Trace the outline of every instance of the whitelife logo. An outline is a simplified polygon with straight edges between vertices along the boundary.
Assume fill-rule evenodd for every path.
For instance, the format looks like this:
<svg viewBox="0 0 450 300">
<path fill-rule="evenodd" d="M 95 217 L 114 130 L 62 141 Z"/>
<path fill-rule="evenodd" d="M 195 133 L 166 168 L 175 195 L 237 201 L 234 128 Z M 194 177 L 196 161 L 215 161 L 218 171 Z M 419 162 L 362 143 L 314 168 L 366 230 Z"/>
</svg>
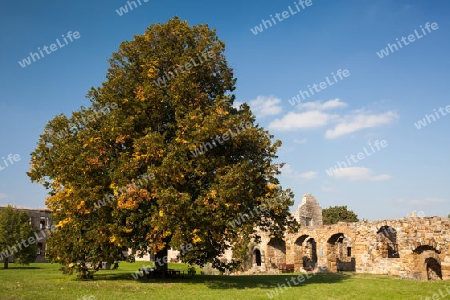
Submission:
<svg viewBox="0 0 450 300">
<path fill-rule="evenodd" d="M 291 8 L 291 6 L 288 6 L 289 11 L 284 11 L 280 14 L 281 13 L 276 13 L 275 16 L 279 22 L 280 22 L 300 12 L 313 4 L 311 0 L 307 0 L 305 1 L 301 0 L 299 1 L 294 3 L 296 10 L 296 11 Z M 268 25 L 271 27 L 277 24 L 276 21 L 272 15 L 270 15 L 272 22 L 270 20 L 266 20 L 262 19 L 262 23 L 255 27 L 250 29 L 253 34 L 256 35 L 263 32 L 263 24 L 265 29 L 266 29 L 270 28 L 266 25 Z M 299 6 L 299 4 L 301 6 L 301 10 Z M 282 18 L 279 17 L 281 16 Z M 273 21 L 273 25 L 272 24 Z"/>
<path fill-rule="evenodd" d="M 233 127 L 236 129 L 236 133 L 233 132 L 232 129 L 229 129 L 230 134 L 226 133 L 221 136 L 217 135 L 216 136 L 215 138 L 211 138 L 211 143 L 207 142 L 203 142 L 201 146 L 192 151 L 190 151 L 193 156 L 197 157 L 218 146 L 215 142 L 216 141 L 222 145 L 231 138 L 232 138 L 240 134 L 247 129 L 253 128 L 252 127 L 252 123 L 249 121 L 245 122 L 247 123 L 241 122 L 239 126 L 240 130 L 239 130 L 237 126 Z M 208 148 L 207 146 L 209 146 L 209 150 Z M 222 136 L 222 141 L 221 139 Z"/>
<path fill-rule="evenodd" d="M 68 39 L 72 42 L 75 40 L 79 39 L 81 37 L 79 32 L 77 31 L 74 32 L 70 31 L 67 34 L 67 36 L 63 35 L 62 36 L 64 43 L 61 43 L 61 42 L 58 37 L 56 40 L 56 44 L 54 43 L 49 46 L 45 45 L 44 46 L 42 50 L 39 46 L 38 48 L 38 52 L 40 53 L 36 53 L 30 52 L 29 56 L 21 61 L 18 62 L 21 67 L 24 68 L 32 63 L 45 57 L 44 52 L 48 55 L 64 47 L 69 44 Z"/>
<path fill-rule="evenodd" d="M 417 129 L 421 129 L 421 128 L 426 126 L 427 124 L 427 119 L 429 124 L 433 121 L 433 122 L 437 120 L 436 119 L 431 113 L 431 115 L 425 114 L 425 118 L 424 118 L 420 120 L 419 119 L 417 123 L 414 123 Z M 444 108 L 440 107 L 438 110 L 441 114 L 442 116 L 446 116 L 448 112 L 449 114 L 450 112 L 450 105 L 446 105 L 445 109 L 447 113 L 444 112 Z M 438 120 L 439 119 L 440 119 L 439 115 L 436 110 L 435 108 L 434 111 L 434 112 Z"/>
<path fill-rule="evenodd" d="M 188 71 L 204 62 L 209 61 L 207 60 L 212 59 L 216 56 L 212 50 L 204 50 L 202 54 L 203 58 L 203 61 L 200 55 L 197 55 L 197 57 L 199 62 L 198 65 L 192 57 L 190 60 L 190 62 L 188 62 L 183 65 L 179 65 L 177 71 L 177 67 L 173 67 L 173 72 L 169 71 L 170 72 L 164 72 L 164 75 L 159 77 L 158 79 L 153 81 L 155 85 L 159 87 L 159 86 L 163 85 L 166 86 L 168 81 L 175 78 L 181 74 L 178 73 L 178 69 L 181 73 Z"/>
<path fill-rule="evenodd" d="M 116 192 L 114 194 L 108 193 L 105 194 L 103 198 L 96 203 L 94 203 L 95 207 L 95 210 L 112 203 L 114 201 L 121 195 L 122 195 L 127 192 L 127 187 L 121 187 L 123 188 L 118 188 Z M 146 173 L 140 176 L 139 176 L 137 180 L 133 179 L 129 185 L 132 185 L 134 189 L 136 189 L 140 188 L 149 182 L 155 179 L 155 177 L 154 173 Z"/>
<path fill-rule="evenodd" d="M 154 269 L 153 269 L 151 265 L 143 265 L 143 267 L 139 269 L 139 270 L 132 274 L 133 279 L 137 280 L 138 279 L 148 273 L 148 272 L 158 268 L 163 266 L 168 263 L 168 256 L 164 256 L 161 262 L 161 258 L 156 258 L 154 262 Z M 185 245 L 183 244 L 181 245 L 179 250 L 183 255 L 190 251 L 194 250 L 193 245 L 189 243 Z"/>
<path fill-rule="evenodd" d="M 131 12 L 135 7 L 136 8 L 138 8 L 138 6 L 136 3 L 136 1 L 127 1 L 127 5 L 124 6 L 119 8 L 120 9 L 116 9 L 116 11 L 119 16 L 122 16 L 130 11 L 127 9 L 129 8 Z M 142 6 L 141 0 L 138 0 L 137 1 L 139 4 L 139 6 Z M 145 4 L 146 3 L 150 0 L 142 0 Z M 134 8 L 133 7 L 134 4 Z"/>
<path fill-rule="evenodd" d="M 3 156 L 2 159 L 3 159 L 3 163 L 4 164 L 0 163 L 0 171 L 1 171 L 14 164 L 14 162 L 17 162 L 21 160 L 20 155 L 18 154 L 9 154 L 6 160 Z M 7 161 L 7 159 L 10 163 L 9 165 Z M 3 168 L 2 164 L 3 165 L 5 166 Z"/>
<path fill-rule="evenodd" d="M 86 116 L 82 116 L 79 118 L 73 118 L 76 119 L 72 122 L 69 122 L 67 128 L 61 130 L 57 132 L 54 132 L 50 129 L 46 129 L 46 133 L 50 135 L 55 135 L 59 139 L 63 138 L 67 136 L 72 133 L 79 132 L 78 128 L 82 128 L 87 127 L 89 123 L 93 122 L 98 119 L 105 115 L 118 108 L 117 103 L 106 103 L 103 107 L 98 110 L 93 111 L 91 115 Z"/>
<path fill-rule="evenodd" d="M 352 163 L 348 157 L 349 156 L 345 156 L 348 166 L 345 162 L 341 162 L 337 161 L 337 164 L 326 171 L 326 173 L 330 176 L 338 172 L 344 168 L 346 168 L 352 166 Z M 371 147 L 372 152 L 369 152 L 366 148 L 366 147 L 363 148 L 364 152 L 358 152 L 356 156 L 352 154 L 350 157 L 353 162 L 353 163 L 357 163 L 358 161 L 362 160 L 367 157 L 372 155 L 372 154 L 376 153 L 376 151 L 373 146 L 369 143 L 370 149 Z M 383 141 L 376 140 L 374 144 L 378 151 L 388 146 L 388 144 L 386 140 L 381 140 Z"/>
<path fill-rule="evenodd" d="M 406 41 L 406 37 L 402 36 L 401 40 L 405 46 L 408 45 L 416 40 L 416 36 L 418 40 L 419 39 L 427 35 L 427 34 L 424 28 L 420 25 L 423 35 L 420 35 L 415 29 L 414 32 L 416 34 L 410 34 L 407 38 L 409 42 Z M 395 43 L 393 44 L 388 43 L 386 48 L 383 49 L 375 53 L 381 58 L 385 58 L 383 57 L 390 55 L 389 50 L 390 50 L 392 54 L 394 51 L 398 51 L 399 49 Z M 427 22 L 425 25 L 426 30 L 427 29 L 428 33 L 431 33 L 430 27 L 432 30 L 436 30 L 439 28 L 437 22 L 432 22 L 434 23 Z M 400 39 L 396 38 L 397 43 L 400 48 L 402 48 L 402 43 L 398 40 Z"/>
<path fill-rule="evenodd" d="M 30 236 L 27 240 L 23 239 L 19 242 L 20 241 L 16 241 L 16 244 L 12 246 L 8 246 L 8 249 L 3 251 L 4 252 L 0 252 L 0 260 L 2 260 L 14 255 L 16 253 L 17 253 L 22 250 L 22 244 L 24 248 L 26 248 L 36 243 L 36 241 L 45 240 L 49 234 L 50 233 L 45 234 L 45 230 L 40 231 L 40 233 L 41 237 L 37 232 L 34 232 L 35 238 Z M 52 225 L 49 231 L 51 233 L 53 232 L 58 228 L 54 225 Z"/>
<path fill-rule="evenodd" d="M 299 104 L 301 101 L 300 96 L 301 96 L 303 100 L 310 97 L 310 96 L 314 95 L 314 90 L 317 94 L 318 93 L 323 90 L 330 86 L 331 86 L 338 82 L 338 79 L 335 77 L 338 76 L 341 81 L 345 78 L 351 75 L 347 68 L 342 71 L 341 69 L 340 69 L 336 71 L 336 76 L 333 71 L 332 73 L 331 73 L 333 77 L 334 81 L 335 82 L 329 80 L 328 76 L 325 77 L 326 81 L 321 82 L 318 84 L 313 83 L 312 87 L 308 84 L 309 93 L 306 91 L 299 90 L 299 93 L 295 96 L 288 100 L 291 105 L 293 106 L 297 103 Z"/>
</svg>

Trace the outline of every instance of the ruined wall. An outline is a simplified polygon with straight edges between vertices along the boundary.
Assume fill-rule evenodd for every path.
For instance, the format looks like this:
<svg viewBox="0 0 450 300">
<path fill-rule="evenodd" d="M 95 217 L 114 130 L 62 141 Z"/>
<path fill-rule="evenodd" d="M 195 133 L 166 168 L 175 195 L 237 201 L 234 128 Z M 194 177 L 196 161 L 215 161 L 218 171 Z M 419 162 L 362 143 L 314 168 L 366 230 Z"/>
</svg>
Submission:
<svg viewBox="0 0 450 300">
<path fill-rule="evenodd" d="M 352 270 L 361 273 L 396 275 L 406 278 L 421 280 L 438 279 L 450 280 L 450 219 L 438 217 L 411 217 L 407 218 L 368 222 L 345 223 L 343 222 L 333 225 L 319 226 L 301 229 L 299 233 L 285 236 L 287 245 L 293 245 L 286 254 L 286 263 L 295 263 L 298 270 L 304 265 L 300 258 L 305 255 L 306 241 L 313 238 L 316 243 L 317 259 L 317 266 L 326 266 L 331 272 Z"/>
<path fill-rule="evenodd" d="M 322 219 L 322 209 L 319 204 L 317 200 L 313 195 L 309 194 L 305 194 L 302 198 L 302 202 L 297 209 L 293 214 L 294 218 L 303 226 L 301 227 L 319 226 L 323 224 Z"/>
<path fill-rule="evenodd" d="M 322 225 L 322 210 L 316 200 L 311 194 L 303 195 L 302 202 L 293 215 L 303 225 L 298 233 L 290 235 L 286 234 L 283 241 L 275 240 L 270 237 L 270 233 L 259 233 L 263 236 L 262 243 L 258 246 L 264 257 L 265 265 L 258 267 L 253 266 L 253 272 L 259 271 L 269 273 L 277 272 L 278 266 L 282 263 L 295 264 L 295 272 L 305 268 L 327 267 L 328 272 L 348 271 L 399 276 L 406 279 L 425 280 L 450 280 L 450 219 L 441 217 L 418 217 L 413 214 L 409 218 L 375 221 L 366 221 L 351 223 L 342 222 L 332 225 Z"/>
</svg>

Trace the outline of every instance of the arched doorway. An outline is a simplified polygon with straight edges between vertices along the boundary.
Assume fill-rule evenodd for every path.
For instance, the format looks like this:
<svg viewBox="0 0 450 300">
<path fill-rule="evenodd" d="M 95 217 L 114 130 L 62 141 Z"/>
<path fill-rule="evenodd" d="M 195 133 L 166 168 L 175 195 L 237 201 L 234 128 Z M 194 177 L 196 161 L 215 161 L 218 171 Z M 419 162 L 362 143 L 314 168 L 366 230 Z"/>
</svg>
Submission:
<svg viewBox="0 0 450 300">
<path fill-rule="evenodd" d="M 355 271 L 356 269 L 355 259 L 352 255 L 352 249 L 353 243 L 351 238 L 347 236 L 343 233 L 336 233 L 329 238 L 327 242 L 327 264 L 328 270 L 332 272 L 345 271 Z"/>
<path fill-rule="evenodd" d="M 422 245 L 413 250 L 413 252 L 415 255 L 418 262 L 418 268 L 414 271 L 418 274 L 417 278 L 424 281 L 433 280 L 442 280 L 443 277 L 439 255 L 441 251 L 430 245 Z"/>
<path fill-rule="evenodd" d="M 397 233 L 395 229 L 390 226 L 382 226 L 377 232 L 377 249 L 382 258 L 399 258 L 398 246 L 397 241 Z"/>
<path fill-rule="evenodd" d="M 304 246 L 304 248 L 302 260 L 304 269 L 305 268 L 315 268 L 317 264 L 317 251 L 316 246 L 317 244 L 314 238 L 309 238 L 305 241 Z"/>
<path fill-rule="evenodd" d="M 442 280 L 442 273 L 441 266 L 437 260 L 434 258 L 430 257 L 426 259 L 425 260 L 427 276 L 427 280 Z"/>
<path fill-rule="evenodd" d="M 294 263 L 297 269 L 303 266 L 303 261 L 302 259 L 304 255 L 304 241 L 310 236 L 306 235 L 301 235 L 303 236 L 298 237 L 294 243 Z"/>
<path fill-rule="evenodd" d="M 300 267 L 307 268 L 316 268 L 318 259 L 317 254 L 317 244 L 314 238 L 313 238 L 308 235 L 302 235 L 294 242 L 295 248 L 295 256 L 294 261 L 296 265 L 296 268 Z"/>
<path fill-rule="evenodd" d="M 280 238 L 271 238 L 268 244 L 267 245 L 267 257 L 269 261 L 269 264 L 270 268 L 276 269 L 283 264 L 286 263 L 286 244 L 284 240 Z"/>
<path fill-rule="evenodd" d="M 259 265 L 260 267 L 262 262 L 261 259 L 261 253 L 259 249 L 255 249 L 253 252 L 253 264 L 259 267 Z"/>
</svg>

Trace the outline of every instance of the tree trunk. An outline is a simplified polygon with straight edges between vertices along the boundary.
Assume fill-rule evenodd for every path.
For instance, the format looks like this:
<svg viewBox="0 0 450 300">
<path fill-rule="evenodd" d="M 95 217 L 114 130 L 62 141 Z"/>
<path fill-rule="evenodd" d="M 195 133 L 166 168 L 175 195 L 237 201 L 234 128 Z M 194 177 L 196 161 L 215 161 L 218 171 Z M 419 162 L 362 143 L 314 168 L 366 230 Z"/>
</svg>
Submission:
<svg viewBox="0 0 450 300">
<path fill-rule="evenodd" d="M 4 260 L 4 269 L 8 269 L 9 257 L 5 257 Z"/>
<path fill-rule="evenodd" d="M 167 245 L 166 247 L 162 249 L 155 254 L 155 265 L 156 269 L 162 272 L 162 277 L 163 279 L 166 277 L 168 268 L 168 250 Z"/>
</svg>

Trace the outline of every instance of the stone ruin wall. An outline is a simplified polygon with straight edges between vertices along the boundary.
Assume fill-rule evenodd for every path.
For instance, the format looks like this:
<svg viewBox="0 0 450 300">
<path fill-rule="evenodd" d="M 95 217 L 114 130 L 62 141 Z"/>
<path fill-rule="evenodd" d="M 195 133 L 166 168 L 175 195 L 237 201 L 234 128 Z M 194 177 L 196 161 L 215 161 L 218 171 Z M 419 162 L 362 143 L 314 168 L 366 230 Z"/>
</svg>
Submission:
<svg viewBox="0 0 450 300">
<path fill-rule="evenodd" d="M 304 267 L 310 268 L 327 267 L 328 272 L 348 271 L 399 276 L 404 279 L 425 280 L 432 280 L 437 279 L 450 280 L 450 219 L 441 217 L 422 217 L 412 216 L 407 218 L 377 221 L 364 221 L 352 223 L 341 222 L 333 225 L 302 226 L 297 234 L 287 235 L 281 240 L 262 233 L 262 243 L 254 246 L 253 259 L 253 267 L 249 269 L 247 273 L 279 273 L 278 266 L 283 263 L 295 264 L 295 271 L 300 271 Z M 312 211 L 318 211 L 313 197 L 306 196 L 307 201 L 302 203 L 293 215 L 298 220 L 304 220 L 300 213 L 306 211 L 310 216 Z M 255 251 L 259 251 L 261 258 L 258 265 L 256 261 Z M 322 219 L 313 220 L 312 224 L 321 224 Z"/>
<path fill-rule="evenodd" d="M 283 263 L 294 264 L 296 272 L 305 266 L 314 268 L 326 266 L 329 272 L 346 271 L 354 271 L 360 273 L 395 275 L 408 279 L 425 280 L 440 278 L 444 280 L 450 280 L 450 222 L 449 218 L 433 217 L 409 218 L 369 222 L 367 221 L 352 223 L 340 223 L 333 225 L 324 225 L 301 229 L 299 233 L 285 236 L 285 249 L 282 242 L 266 237 L 260 247 L 265 255 L 265 264 L 263 272 L 276 273 L 278 264 Z M 438 266 L 433 269 L 433 264 Z"/>
<path fill-rule="evenodd" d="M 302 202 L 297 209 L 293 214 L 294 218 L 300 223 L 302 227 L 322 225 L 323 224 L 322 219 L 322 209 L 319 204 L 317 200 L 313 195 L 309 194 L 305 194 L 302 198 Z M 308 218 L 312 224 L 306 223 Z"/>
</svg>

